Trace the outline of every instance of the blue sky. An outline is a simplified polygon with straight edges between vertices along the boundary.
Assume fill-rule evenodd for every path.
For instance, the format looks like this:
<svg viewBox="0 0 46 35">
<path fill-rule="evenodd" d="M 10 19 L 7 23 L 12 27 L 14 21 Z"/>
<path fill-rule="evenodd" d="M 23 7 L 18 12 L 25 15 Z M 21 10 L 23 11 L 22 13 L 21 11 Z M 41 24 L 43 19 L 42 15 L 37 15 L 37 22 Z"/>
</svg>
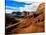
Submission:
<svg viewBox="0 0 46 35">
<path fill-rule="evenodd" d="M 26 5 L 29 5 L 33 3 L 29 3 L 19 2 L 11 0 L 6 0 L 5 4 L 6 2 L 6 6 L 7 6 L 16 7 L 14 8 L 18 7 L 16 8 L 23 7 Z M 7 7 L 5 8 L 8 9 Z M 9 9 L 10 9 L 10 8 L 9 7 Z"/>
<path fill-rule="evenodd" d="M 36 3 L 32 3 L 31 1 L 27 2 L 26 1 L 28 0 L 22 1 L 24 0 L 6 0 L 5 3 L 6 8 L 6 12 L 12 13 L 10 12 L 15 11 L 32 11 L 30 10 L 34 11 L 36 9 L 37 5 Z M 35 7 L 35 5 L 36 5 L 36 6 Z"/>
</svg>

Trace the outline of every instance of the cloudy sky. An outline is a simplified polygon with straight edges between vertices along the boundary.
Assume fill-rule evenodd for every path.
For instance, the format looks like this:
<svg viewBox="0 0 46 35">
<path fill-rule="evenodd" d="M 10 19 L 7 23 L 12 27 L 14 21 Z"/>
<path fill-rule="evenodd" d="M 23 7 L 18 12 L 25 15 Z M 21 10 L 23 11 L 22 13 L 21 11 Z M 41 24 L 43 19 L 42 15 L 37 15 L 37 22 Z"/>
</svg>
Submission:
<svg viewBox="0 0 46 35">
<path fill-rule="evenodd" d="M 6 2 L 5 6 L 6 4 L 6 13 L 10 13 L 14 11 L 18 12 L 17 11 L 23 12 L 21 11 L 31 11 L 29 12 L 33 11 L 37 11 L 36 10 L 40 3 L 36 2 L 32 2 L 29 0 L 6 0 L 5 4 Z"/>
</svg>

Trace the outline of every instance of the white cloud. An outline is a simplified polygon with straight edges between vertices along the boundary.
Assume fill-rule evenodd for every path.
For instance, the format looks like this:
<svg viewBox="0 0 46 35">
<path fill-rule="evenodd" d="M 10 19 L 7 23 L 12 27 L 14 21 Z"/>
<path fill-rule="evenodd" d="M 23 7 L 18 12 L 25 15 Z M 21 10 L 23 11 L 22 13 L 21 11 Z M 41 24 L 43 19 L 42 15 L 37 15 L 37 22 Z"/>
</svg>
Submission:
<svg viewBox="0 0 46 35">
<path fill-rule="evenodd" d="M 19 7 L 20 11 L 21 12 L 25 11 L 24 10 L 23 11 L 24 7 Z"/>
<path fill-rule="evenodd" d="M 13 11 L 17 12 L 15 11 L 20 11 L 20 9 L 18 7 L 6 6 L 6 12 L 7 13 L 12 13 Z M 9 9 L 7 9 L 7 8 L 11 8 Z"/>
<path fill-rule="evenodd" d="M 36 11 L 40 3 L 32 3 L 32 5 L 25 5 L 25 7 L 20 7 L 20 12 L 25 11 L 30 11 L 28 12 Z"/>
</svg>

